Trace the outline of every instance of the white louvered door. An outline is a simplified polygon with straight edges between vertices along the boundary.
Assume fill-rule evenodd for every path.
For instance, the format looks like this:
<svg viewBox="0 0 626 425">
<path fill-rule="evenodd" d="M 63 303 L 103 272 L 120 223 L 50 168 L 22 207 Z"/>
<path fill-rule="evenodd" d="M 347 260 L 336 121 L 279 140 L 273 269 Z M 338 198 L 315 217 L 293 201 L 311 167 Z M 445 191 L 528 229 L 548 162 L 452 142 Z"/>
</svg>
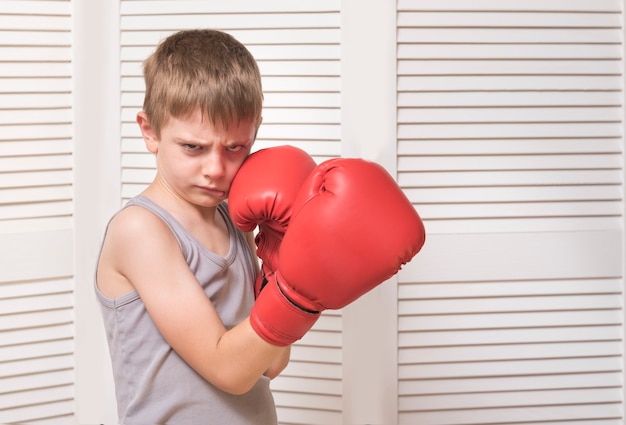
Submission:
<svg viewBox="0 0 626 425">
<path fill-rule="evenodd" d="M 611 425 L 623 424 L 623 176 L 623 30 L 622 3 L 616 0 L 540 1 L 485 0 L 472 2 L 451 0 L 398 0 L 398 180 L 427 222 L 429 235 L 424 251 L 399 277 L 399 423 L 427 425 L 577 423 Z"/>
<path fill-rule="evenodd" d="M 146 150 L 134 117 L 142 107 L 144 86 L 140 64 L 153 50 L 160 40 L 175 31 L 188 28 L 214 28 L 226 31 L 246 45 L 257 60 L 261 71 L 265 98 L 262 124 L 254 149 L 287 144 L 306 149 L 318 162 L 340 155 L 339 42 L 339 0 L 293 2 L 284 0 L 216 2 L 178 1 L 122 1 L 121 2 L 122 138 L 122 203 L 139 192 L 152 180 L 155 171 L 153 157 Z M 342 422 L 341 316 L 339 312 L 326 312 L 304 339 L 293 346 L 290 364 L 280 377 L 271 382 L 280 422 L 293 424 L 337 424 Z"/>
<path fill-rule="evenodd" d="M 291 366 L 272 383 L 281 424 L 382 424 L 387 425 L 552 424 L 623 425 L 624 312 L 623 2 L 616 0 L 374 0 L 269 1 L 131 0 L 92 2 L 80 0 L 6 0 L 0 2 L 0 418 L 0 423 L 113 423 L 110 375 L 96 368 L 108 359 L 91 288 L 92 267 L 106 217 L 150 182 L 154 174 L 153 157 L 146 152 L 134 119 L 144 97 L 140 63 L 163 37 L 182 28 L 215 27 L 231 33 L 249 47 L 261 67 L 265 94 L 264 118 L 256 149 L 286 143 L 305 148 L 319 162 L 331 157 L 360 155 L 380 161 L 394 174 L 426 222 L 428 234 L 425 250 L 393 280 L 344 312 L 326 312 L 315 327 L 293 350 Z M 397 71 L 397 91 L 384 79 Z M 385 8 L 394 8 L 392 23 Z"/>
<path fill-rule="evenodd" d="M 74 391 L 73 240 L 72 135 L 71 26 L 70 1 L 0 1 L 0 347 L 0 423 L 23 421 L 42 423 L 66 423 L 72 420 Z"/>
</svg>

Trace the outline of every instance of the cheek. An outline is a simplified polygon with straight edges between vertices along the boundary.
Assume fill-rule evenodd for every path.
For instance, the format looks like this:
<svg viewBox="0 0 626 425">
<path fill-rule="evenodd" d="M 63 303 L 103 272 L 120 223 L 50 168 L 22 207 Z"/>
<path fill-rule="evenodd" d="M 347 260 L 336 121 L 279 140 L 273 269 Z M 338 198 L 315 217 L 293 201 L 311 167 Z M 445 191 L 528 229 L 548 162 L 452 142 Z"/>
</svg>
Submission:
<svg viewBox="0 0 626 425">
<path fill-rule="evenodd" d="M 231 182 L 234 178 L 245 159 L 244 157 L 242 160 L 230 162 L 227 167 L 227 174 Z"/>
</svg>

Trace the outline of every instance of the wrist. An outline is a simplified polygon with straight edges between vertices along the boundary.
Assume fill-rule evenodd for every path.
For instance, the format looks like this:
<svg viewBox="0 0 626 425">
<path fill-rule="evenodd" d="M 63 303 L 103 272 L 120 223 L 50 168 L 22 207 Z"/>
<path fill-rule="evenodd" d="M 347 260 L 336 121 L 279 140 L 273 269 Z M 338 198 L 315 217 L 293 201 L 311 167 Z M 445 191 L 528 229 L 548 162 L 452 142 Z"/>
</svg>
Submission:
<svg viewBox="0 0 626 425">
<path fill-rule="evenodd" d="M 250 316 L 250 324 L 257 334 L 268 343 L 279 346 L 287 346 L 302 338 L 320 317 L 320 312 L 303 309 L 287 298 L 277 283 L 276 279 L 272 279 L 259 295 L 252 309 Z"/>
</svg>

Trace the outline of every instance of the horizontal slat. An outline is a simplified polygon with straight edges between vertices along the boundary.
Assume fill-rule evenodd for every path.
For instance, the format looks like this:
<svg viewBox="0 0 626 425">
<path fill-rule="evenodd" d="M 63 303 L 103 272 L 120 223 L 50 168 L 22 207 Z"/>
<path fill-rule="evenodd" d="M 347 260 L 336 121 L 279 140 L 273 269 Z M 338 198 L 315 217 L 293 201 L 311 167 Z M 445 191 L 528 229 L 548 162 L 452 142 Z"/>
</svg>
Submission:
<svg viewBox="0 0 626 425">
<path fill-rule="evenodd" d="M 0 46 L 0 57 L 4 61 L 27 62 L 39 62 L 50 61 L 54 62 L 65 61 L 70 61 L 72 57 L 71 50 L 67 47 L 46 46 L 42 47 L 34 46 L 20 46 L 19 48 L 11 47 L 6 47 Z"/>
<path fill-rule="evenodd" d="M 593 326 L 548 327 L 540 328 L 534 327 L 522 328 L 506 327 L 508 323 L 503 323 L 501 329 L 487 329 L 483 330 L 475 329 L 451 330 L 434 331 L 430 330 L 424 331 L 416 330 L 399 332 L 398 345 L 401 349 L 413 347 L 450 347 L 480 345 L 530 343 L 556 342 L 609 341 L 622 341 L 621 325 Z"/>
<path fill-rule="evenodd" d="M 73 153 L 73 145 L 71 139 L 64 140 L 29 141 L 6 141 L 0 143 L 0 156 L 4 157 L 36 155 L 46 155 L 69 154 Z"/>
<path fill-rule="evenodd" d="M 0 44 L 11 46 L 57 46 L 70 47 L 72 43 L 72 34 L 70 30 L 64 31 L 45 30 L 39 31 L 30 31 L 8 30 L 3 27 L 0 31 Z M 50 2 L 44 1 L 40 3 L 54 3 Z M 14 3 L 23 3 L 19 0 Z M 1 4 L 6 3 L 6 0 L 0 3 Z"/>
<path fill-rule="evenodd" d="M 621 295 L 574 295 L 572 296 L 553 296 L 549 297 L 535 296 L 514 297 L 508 298 L 501 297 L 464 299 L 430 300 L 418 300 L 400 301 L 398 308 L 401 315 L 411 314 L 415 312 L 423 315 L 442 314 L 461 314 L 513 312 L 552 311 L 587 310 L 620 309 Z"/>
<path fill-rule="evenodd" d="M 547 154 L 570 153 L 582 154 L 621 153 L 621 137 L 603 138 L 591 139 L 579 138 L 547 139 L 502 139 L 464 140 L 460 139 L 454 140 L 422 140 L 416 141 L 406 140 L 398 141 L 398 156 L 422 155 L 470 155 L 519 154 Z M 497 184 L 501 181 L 494 178 L 491 183 Z M 417 169 L 412 171 L 418 174 L 421 170 Z"/>
<path fill-rule="evenodd" d="M 197 13 L 222 14 L 236 11 L 240 13 L 260 12 L 258 2 L 254 0 L 239 0 L 235 3 L 205 2 L 198 3 L 197 1 L 184 0 L 174 1 L 170 0 L 168 1 L 154 1 L 136 2 L 130 1 L 122 2 L 120 13 L 123 15 L 132 15 L 137 14 L 141 15 L 152 14 L 179 14 L 183 11 L 193 11 Z M 326 12 L 330 10 L 338 11 L 338 4 L 336 0 L 319 0 L 315 2 L 307 2 L 300 4 L 287 0 L 273 0 L 264 2 L 262 9 L 263 13 L 272 13 L 303 12 L 307 13 Z"/>
<path fill-rule="evenodd" d="M 122 168 L 155 168 L 156 162 L 153 154 L 147 152 L 143 153 L 126 153 L 122 155 Z"/>
<path fill-rule="evenodd" d="M 29 203 L 45 202 L 63 200 L 69 200 L 73 199 L 73 187 L 70 185 L 60 185 L 58 186 L 49 186 L 7 189 L 0 189 L 0 205 L 6 204 Z"/>
<path fill-rule="evenodd" d="M 497 377 L 495 376 L 508 377 L 551 374 L 556 375 L 571 373 L 617 372 L 622 370 L 622 364 L 620 356 L 607 356 L 609 357 L 541 359 L 533 360 L 492 361 L 469 363 L 449 363 L 418 365 L 413 364 L 407 365 L 399 365 L 399 376 L 403 379 L 439 379 L 460 378 Z"/>
<path fill-rule="evenodd" d="M 73 164 L 71 155 L 67 154 L 59 154 L 55 155 L 26 156 L 18 157 L 0 157 L 0 169 L 4 172 L 22 172 L 33 171 L 56 170 L 67 170 L 72 169 Z"/>
<path fill-rule="evenodd" d="M 336 412 L 328 410 L 320 410 L 314 409 L 312 410 L 299 408 L 299 406 L 293 407 L 281 407 L 277 409 L 277 415 L 280 424 L 300 425 L 323 424 L 335 424 L 342 423 L 342 416 L 341 412 Z"/>
<path fill-rule="evenodd" d="M 312 329 L 305 334 L 300 341 L 299 344 L 303 346 L 312 346 L 332 348 L 341 348 L 342 344 L 342 337 L 341 332 L 337 332 L 319 331 L 315 329 Z"/>
<path fill-rule="evenodd" d="M 342 398 L 334 395 L 314 394 L 304 394 L 291 391 L 273 391 L 273 395 L 275 403 L 278 408 L 282 407 L 289 408 L 293 406 L 297 406 L 302 409 L 328 410 L 332 411 L 341 412 L 342 408 Z"/>
<path fill-rule="evenodd" d="M 580 185 L 586 184 L 591 185 L 621 184 L 621 170 L 608 169 L 590 170 L 569 170 L 543 170 L 539 173 L 529 170 L 508 170 L 462 171 L 453 171 L 439 174 L 435 171 L 415 172 L 403 172 L 399 174 L 398 183 L 406 189 L 413 187 L 444 187 L 507 186 Z"/>
<path fill-rule="evenodd" d="M 341 346 L 335 346 L 330 347 L 322 346 L 310 346 L 299 344 L 292 347 L 290 359 L 295 361 L 327 363 L 336 364 L 341 363 L 342 358 L 341 353 Z"/>
<path fill-rule="evenodd" d="M 516 170 L 524 171 L 533 170 L 541 171 L 548 170 L 620 169 L 621 165 L 620 155 L 608 153 L 602 154 L 526 155 L 496 155 L 422 156 L 399 157 L 398 162 L 398 170 L 403 171 L 417 170 L 430 171 L 468 171 L 472 170 L 481 171 L 491 170 L 495 171 Z"/>
<path fill-rule="evenodd" d="M 30 30 L 37 31 L 42 30 L 47 31 L 51 30 L 58 31 L 68 31 L 72 27 L 70 15 L 53 15 L 43 16 L 30 13 L 22 15 L 18 14 L 12 15 L 4 15 L 0 14 L 0 27 L 4 30 L 14 30 L 21 31 Z"/>
<path fill-rule="evenodd" d="M 521 202 L 462 204 L 457 203 L 453 200 L 445 200 L 438 204 L 419 204 L 419 212 L 424 220 L 482 219 L 486 221 L 497 219 L 514 219 L 522 217 L 529 219 L 569 218 L 582 217 L 614 217 L 617 221 L 621 215 L 621 201 L 617 200 L 610 201 L 566 202 L 537 202 L 533 203 Z M 493 225 L 489 228 L 489 223 L 485 223 L 488 231 L 499 231 Z M 477 229 L 475 224 L 471 224 L 465 228 L 470 227 L 474 233 Z M 607 222 L 605 227 L 612 228 L 611 223 Z M 579 222 L 579 226 L 571 226 L 575 229 L 582 227 Z M 510 224 L 509 228 L 515 228 L 514 224 Z M 417 203 L 421 200 L 412 200 Z M 516 229 L 523 231 L 520 227 Z M 536 227 L 533 231 L 537 231 Z"/>
<path fill-rule="evenodd" d="M 13 93 L 60 93 L 62 92 L 71 93 L 72 89 L 72 79 L 68 76 L 62 77 L 20 78 L 0 78 L 0 92 L 4 94 Z M 0 116 L 6 116 L 7 114 L 20 113 L 25 113 L 36 114 L 40 112 L 36 110 L 32 111 L 6 110 L 2 110 Z"/>
<path fill-rule="evenodd" d="M 484 377 L 441 380 L 399 380 L 399 395 L 423 395 L 495 392 L 499 391 L 504 392 L 563 389 L 619 387 L 622 383 L 621 378 L 621 372 L 611 372 L 607 373 L 586 373 L 578 374 L 523 376 Z"/>
<path fill-rule="evenodd" d="M 13 108 L 17 109 L 22 108 L 34 108 L 38 109 L 49 108 L 65 108 L 72 105 L 72 100 L 71 93 L 37 93 L 33 94 L 29 93 L 23 94 L 0 94 L 0 107 L 5 108 Z"/>
<path fill-rule="evenodd" d="M 284 45 L 295 44 L 337 44 L 340 40 L 340 30 L 337 28 L 267 28 L 263 29 L 247 28 L 241 28 L 239 29 L 228 29 L 228 33 L 247 46 L 262 44 L 280 44 Z M 123 31 L 120 35 L 120 44 L 122 47 L 131 46 L 154 46 L 160 42 L 169 32 L 165 32 L 157 30 L 151 31 L 142 30 L 144 31 Z M 200 3 L 194 2 L 195 6 Z"/>
<path fill-rule="evenodd" d="M 294 123 L 313 124 L 317 123 L 330 124 L 338 124 L 341 120 L 341 112 L 339 108 L 298 108 L 273 108 L 265 107 L 263 111 L 263 122 L 267 124 L 290 124 Z"/>
<path fill-rule="evenodd" d="M 621 78 L 617 75 L 594 76 L 574 75 L 530 75 L 522 76 L 506 75 L 502 76 L 494 75 L 484 76 L 480 75 L 440 76 L 429 75 L 415 76 L 408 75 L 398 77 L 398 91 L 403 92 L 415 91 L 434 92 L 442 92 L 468 91 L 472 92 L 499 91 L 513 92 L 518 91 L 584 91 L 621 91 Z"/>
<path fill-rule="evenodd" d="M 53 309 L 60 309 L 73 307 L 74 303 L 73 293 L 68 292 L 67 293 L 63 293 L 47 295 L 41 295 L 10 299 L 0 299 L 0 307 L 4 314 L 16 314 L 26 312 L 35 312 Z"/>
<path fill-rule="evenodd" d="M 397 54 L 399 60 L 412 58 L 429 59 L 444 59 L 461 60 L 465 59 L 504 60 L 514 59 L 529 60 L 541 60 L 545 59 L 556 60 L 620 59 L 623 54 L 619 44 L 612 45 L 600 44 L 593 45 L 557 44 L 516 44 L 513 49 L 511 45 L 495 44 L 491 45 L 483 44 L 436 44 L 408 43 L 399 45 Z"/>
<path fill-rule="evenodd" d="M 72 135 L 72 127 L 70 123 L 48 123 L 50 124 L 34 125 L 5 125 L 0 128 L 0 142 L 6 140 L 10 141 L 21 140 L 43 140 L 66 139 L 71 139 Z"/>
<path fill-rule="evenodd" d="M 4 188 L 21 187 L 30 187 L 41 186 L 43 182 L 48 185 L 68 185 L 72 183 L 73 175 L 71 170 L 52 170 L 50 171 L 15 172 L 11 173 L 0 173 L 0 190 Z"/>
<path fill-rule="evenodd" d="M 509 392 L 501 393 L 496 392 L 475 394 L 441 395 L 410 397 L 402 397 L 399 401 L 399 408 L 402 411 L 406 410 L 417 411 L 447 410 L 460 409 L 491 409 L 499 407 L 512 407 L 558 405 L 608 403 L 619 403 L 621 398 L 620 390 L 616 388 L 599 388 L 595 389 L 579 389 L 548 391 Z"/>
<path fill-rule="evenodd" d="M 290 359 L 288 366 L 281 373 L 281 377 L 326 379 L 335 380 L 341 380 L 342 376 L 342 368 L 340 363 L 332 364 L 334 363 L 327 363 L 309 362 Z"/>
<path fill-rule="evenodd" d="M 557 11 L 594 12 L 621 12 L 620 2 L 615 0 L 574 0 L 546 2 L 543 0 L 526 0 L 522 3 L 516 0 L 473 0 L 470 8 L 465 0 L 445 0 L 446 10 L 471 10 L 476 12 L 507 11 L 511 12 L 528 11 L 542 11 L 546 12 Z M 441 11 L 442 0 L 399 0 L 397 6 L 398 11 L 417 10 L 426 11 L 430 10 L 435 11 Z"/>
<path fill-rule="evenodd" d="M 447 11 L 441 12 L 403 12 L 398 14 L 398 27 L 415 27 L 430 28 L 443 27 L 482 28 L 487 27 L 496 28 L 621 28 L 622 24 L 621 15 L 618 11 L 603 13 L 586 13 L 553 11 L 549 13 L 520 11 L 515 13 L 468 11 L 466 7 L 466 12 Z"/>
<path fill-rule="evenodd" d="M 619 185 L 583 185 L 579 186 L 564 186 L 508 187 L 444 188 L 423 188 L 406 190 L 407 196 L 418 204 L 471 203 L 547 202 L 553 203 L 560 202 L 601 201 L 613 201 L 622 199 L 623 194 Z M 562 207 L 567 210 L 567 204 Z"/>
<path fill-rule="evenodd" d="M 156 175 L 156 169 L 138 169 L 124 168 L 122 171 L 121 181 L 124 183 L 145 184 L 151 183 Z"/>
<path fill-rule="evenodd" d="M 322 124 L 318 123 L 314 124 L 279 124 L 265 123 L 259 129 L 257 137 L 260 139 L 268 139 L 292 141 L 297 141 L 302 139 L 307 140 L 323 140 L 328 141 L 333 140 L 338 142 L 341 138 L 341 128 L 339 124 Z"/>
<path fill-rule="evenodd" d="M 404 315 L 399 317 L 399 331 L 434 331 L 490 329 L 513 329 L 594 326 L 617 326 L 621 324 L 621 309 L 599 310 L 586 309 L 579 311 L 549 311 L 515 312 L 479 313 L 467 314 L 433 315 L 422 314 Z"/>
<path fill-rule="evenodd" d="M 0 220 L 9 220 L 6 229 L 10 232 L 24 231 L 31 232 L 42 225 L 41 231 L 64 229 L 70 229 L 72 225 L 68 225 L 69 221 L 65 219 L 72 216 L 74 210 L 72 201 L 67 200 L 65 201 L 60 201 L 31 204 L 6 205 L 0 208 Z M 60 221 L 55 220 L 44 223 L 34 223 L 31 219 L 38 218 L 60 218 Z M 65 223 L 66 225 L 59 226 L 52 226 L 52 223 Z M 14 221 L 22 222 L 22 226 L 14 222 Z M 4 222 L 0 221 L 0 227 Z"/>
<path fill-rule="evenodd" d="M 466 346 L 436 347 L 424 347 L 404 348 L 399 350 L 399 365 L 436 365 L 448 363 L 452 364 L 478 362 L 547 359 L 583 358 L 609 356 L 621 356 L 622 341 L 594 341 L 592 342 L 576 342 L 540 343 L 524 344 L 520 343 L 510 344 L 497 344 Z M 467 365 L 466 369 L 472 369 L 473 366 Z"/>
<path fill-rule="evenodd" d="M 17 339 L 10 342 L 8 336 L 10 331 L 15 331 L 67 323 L 71 323 L 74 320 L 72 316 L 72 310 L 67 308 L 56 310 L 49 310 L 17 314 L 3 315 L 0 319 L 0 328 L 6 337 L 2 342 L 7 344 L 22 343 L 26 342 L 30 340 L 27 334 L 13 333 Z"/>
<path fill-rule="evenodd" d="M 74 373 L 71 368 L 63 370 L 11 377 L 0 378 L 0 394 L 15 391 L 23 391 L 32 388 L 40 388 L 53 387 L 59 385 L 63 385 L 72 384 L 74 381 Z"/>
<path fill-rule="evenodd" d="M 0 298 L 5 299 L 28 296 L 37 294 L 37 295 L 61 293 L 72 291 L 74 287 L 73 281 L 69 278 L 61 278 L 57 279 L 49 279 L 43 280 L 9 282 L 4 280 L 0 288 Z"/>
<path fill-rule="evenodd" d="M 121 30 L 160 30 L 164 31 L 169 30 L 175 31 L 188 28 L 218 28 L 228 30 L 232 29 L 251 28 L 338 28 L 340 24 L 339 14 L 333 10 L 328 12 L 269 14 L 258 13 L 240 14 L 235 13 L 214 15 L 206 14 L 147 15 L 122 15 L 120 20 Z"/>
<path fill-rule="evenodd" d="M 335 76 L 340 75 L 340 59 L 333 60 L 301 61 L 287 61 L 257 60 L 262 76 L 280 76 L 299 75 L 303 76 L 307 75 L 320 76 Z"/>
<path fill-rule="evenodd" d="M 615 106 L 581 107 L 565 107 L 551 107 L 519 108 L 513 107 L 503 108 L 401 108 L 398 112 L 398 123 L 403 124 L 456 123 L 534 123 L 551 122 L 555 123 L 600 122 L 618 122 L 622 121 L 621 107 Z"/>
<path fill-rule="evenodd" d="M 620 137 L 620 123 L 598 123 L 572 122 L 570 123 L 483 123 L 439 124 L 405 124 L 398 127 L 398 135 L 399 139 L 458 139 L 462 138 L 473 139 L 496 138 L 517 138 L 521 137 L 534 138 L 545 138 L 556 137 L 560 138 L 571 137 L 582 137 L 586 138 L 603 137 Z"/>
<path fill-rule="evenodd" d="M 18 14 L 28 15 L 32 14 L 35 9 L 39 15 L 60 15 L 71 16 L 71 3 L 67 1 L 23 0 L 4 0 L 0 5 L 0 14 L 13 15 L 20 15 Z"/>
<path fill-rule="evenodd" d="M 566 107 L 580 106 L 584 107 L 595 106 L 618 106 L 622 104 L 621 94 L 617 92 L 501 92 L 493 92 L 471 93 L 467 92 L 453 93 L 398 93 L 399 107 L 534 107 Z"/>
<path fill-rule="evenodd" d="M 43 358 L 27 359 L 4 363 L 0 363 L 0 377 L 7 377 L 53 371 L 69 369 L 74 367 L 74 359 L 72 355 L 61 355 L 59 356 L 52 356 Z"/>
<path fill-rule="evenodd" d="M 611 294 L 616 295 L 621 294 L 623 285 L 619 279 L 579 279 L 575 280 L 549 280 L 527 281 L 508 281 L 443 283 L 403 284 L 398 285 L 398 296 L 399 300 L 410 299 L 437 299 L 474 298 L 504 296 L 553 295 L 562 295 Z"/>
<path fill-rule="evenodd" d="M 283 376 L 279 376 L 272 381 L 271 385 L 272 391 L 291 391 L 295 388 L 298 388 L 298 392 L 316 394 L 336 395 L 341 397 L 342 391 L 342 382 L 339 380 L 306 378 Z"/>
<path fill-rule="evenodd" d="M 45 62 L 39 63 L 35 62 L 29 63 L 19 63 L 5 62 L 0 69 L 0 78 L 36 78 L 40 77 L 44 78 L 53 77 L 66 77 L 72 75 L 72 68 L 70 62 Z"/>
<path fill-rule="evenodd" d="M 476 28 L 458 27 L 438 28 L 400 27 L 398 31 L 398 43 L 457 43 L 461 44 L 469 43 L 558 43 L 571 44 L 575 43 L 588 44 L 603 43 L 610 44 L 620 43 L 620 28 L 578 28 L 574 29 L 552 28 Z"/>
<path fill-rule="evenodd" d="M 0 410 L 23 407 L 27 406 L 50 403 L 61 400 L 69 400 L 73 399 L 74 393 L 74 389 L 72 385 L 67 385 L 63 386 L 58 386 L 51 388 L 30 390 L 17 393 L 11 393 L 1 396 L 0 397 Z"/>
<path fill-rule="evenodd" d="M 0 354 L 3 361 L 17 361 L 22 359 L 37 358 L 42 358 L 50 356 L 69 355 L 73 354 L 75 348 L 73 338 L 73 327 L 68 326 L 69 330 L 69 335 L 62 339 L 58 334 L 52 333 L 48 336 L 49 340 L 41 342 L 31 343 L 5 347 L 0 347 Z"/>
<path fill-rule="evenodd" d="M 400 414 L 400 425 L 411 425 L 415 424 L 426 425 L 443 425 L 451 423 L 458 425 L 483 424 L 518 424 L 521 417 L 526 424 L 534 424 L 538 421 L 575 423 L 579 418 L 586 418 L 585 423 L 591 423 L 595 419 L 618 419 L 622 417 L 622 408 L 621 403 L 606 403 L 608 404 L 570 405 L 564 405 L 533 407 L 516 407 L 497 409 L 484 409 L 440 411 L 405 413 Z"/>
<path fill-rule="evenodd" d="M 576 75 L 617 76 L 621 73 L 620 60 L 492 60 L 488 61 L 480 60 L 428 60 L 416 58 L 398 61 L 398 75 L 436 75 L 440 76 L 453 75 L 553 75 Z"/>
<path fill-rule="evenodd" d="M 551 232 L 555 231 L 570 232 L 575 232 L 581 229 L 602 231 L 618 228 L 622 222 L 621 217 L 605 216 L 598 217 L 590 216 L 576 217 L 561 216 L 547 217 L 512 217 L 497 217 L 491 216 L 487 219 L 459 218 L 447 220 L 428 220 L 429 233 L 454 233 L 458 234 L 469 233 L 480 233 L 509 232 L 513 229 L 519 232 Z"/>
<path fill-rule="evenodd" d="M 71 399 L 48 403 L 32 405 L 14 408 L 2 412 L 2 419 L 10 423 L 15 422 L 45 424 L 60 424 L 72 423 L 74 419 L 73 415 L 75 411 L 75 401 Z"/>
</svg>

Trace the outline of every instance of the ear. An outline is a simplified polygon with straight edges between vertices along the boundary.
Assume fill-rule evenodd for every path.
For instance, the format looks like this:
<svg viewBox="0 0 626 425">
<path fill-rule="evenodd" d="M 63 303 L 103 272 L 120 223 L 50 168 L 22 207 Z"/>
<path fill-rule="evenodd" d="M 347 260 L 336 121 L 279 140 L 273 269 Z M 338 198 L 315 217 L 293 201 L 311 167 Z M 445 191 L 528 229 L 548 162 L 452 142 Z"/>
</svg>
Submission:
<svg viewBox="0 0 626 425">
<path fill-rule="evenodd" d="M 149 152 L 156 154 L 158 151 L 159 142 L 159 138 L 151 125 L 147 115 L 144 111 L 140 111 L 136 116 L 136 120 L 140 128 L 144 141 Z"/>
</svg>

